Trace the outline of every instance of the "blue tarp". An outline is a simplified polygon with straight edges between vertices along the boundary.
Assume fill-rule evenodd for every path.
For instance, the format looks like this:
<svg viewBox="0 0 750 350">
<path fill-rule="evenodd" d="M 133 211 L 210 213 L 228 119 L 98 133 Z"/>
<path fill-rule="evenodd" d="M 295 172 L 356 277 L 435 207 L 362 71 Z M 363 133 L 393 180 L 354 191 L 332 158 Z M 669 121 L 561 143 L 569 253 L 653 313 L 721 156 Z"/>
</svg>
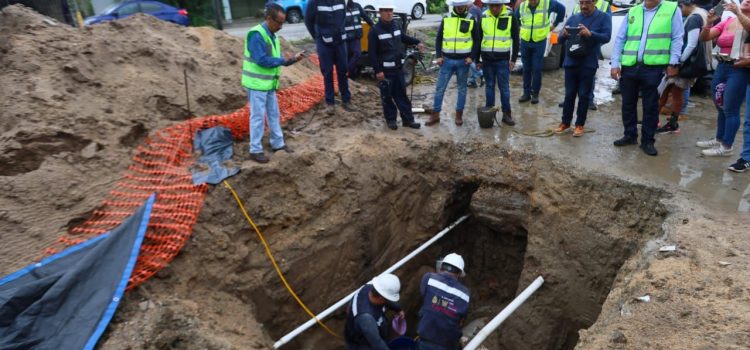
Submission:
<svg viewBox="0 0 750 350">
<path fill-rule="evenodd" d="M 14 350 L 37 349 L 62 350 L 93 349 L 112 318 L 126 287 L 135 265 L 150 217 L 156 195 L 152 195 L 138 211 L 119 226 L 111 231 L 74 246 L 0 279 L 0 350 Z"/>
<path fill-rule="evenodd" d="M 241 170 L 237 167 L 227 168 L 223 163 L 232 158 L 233 152 L 233 139 L 230 130 L 224 127 L 215 127 L 207 129 L 199 130 L 194 137 L 194 150 L 201 153 L 201 155 L 192 171 L 194 185 L 206 183 L 213 184 L 217 184 L 229 177 L 236 175 Z"/>
</svg>

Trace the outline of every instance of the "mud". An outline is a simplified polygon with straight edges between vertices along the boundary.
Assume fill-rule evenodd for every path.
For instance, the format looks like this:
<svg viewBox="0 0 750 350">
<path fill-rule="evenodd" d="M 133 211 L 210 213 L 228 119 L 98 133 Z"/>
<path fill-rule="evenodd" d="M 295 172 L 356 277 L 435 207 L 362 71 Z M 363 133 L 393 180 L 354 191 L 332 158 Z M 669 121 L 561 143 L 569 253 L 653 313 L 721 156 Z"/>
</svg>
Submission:
<svg viewBox="0 0 750 350">
<path fill-rule="evenodd" d="M 464 127 L 454 127 L 448 112 L 455 97 L 448 93 L 440 127 L 392 131 L 385 128 L 375 87 L 367 80 L 355 85 L 354 102 L 360 112 L 325 116 L 321 105 L 289 122 L 284 129 L 294 154 L 270 154 L 271 162 L 262 166 L 248 160 L 246 141 L 235 144 L 235 160 L 243 170 L 230 180 L 265 236 L 290 283 L 313 311 L 320 311 L 370 279 L 461 215 L 472 214 L 470 219 L 397 272 L 405 289 L 402 293 L 410 327 L 415 327 L 419 280 L 440 255 L 454 250 L 465 256 L 473 306 L 467 324 L 482 325 L 540 274 L 546 284 L 487 341 L 488 349 L 745 349 L 750 343 L 750 293 L 746 210 L 748 177 L 725 172 L 726 159 L 696 158 L 692 144 L 696 138 L 711 134 L 712 114 L 704 100 L 696 98 L 681 135 L 658 138 L 659 157 L 649 158 L 636 148 L 616 149 L 609 145 L 621 134 L 617 96 L 600 95 L 601 105 L 586 124 L 596 131 L 576 140 L 569 135 L 544 137 L 526 135 L 558 124 L 561 83 L 555 73 L 545 73 L 542 103 L 536 106 L 512 105 L 519 124 L 514 128 L 479 129 L 473 110 L 482 99 L 482 90 L 470 90 Z M 245 102 L 236 68 L 226 63 L 241 56 L 241 42 L 210 30 L 174 27 L 143 16 L 82 31 L 59 27 L 19 7 L 7 7 L 0 15 L 0 29 L 12 33 L 0 39 L 3 50 L 0 85 L 13 93 L 0 95 L 3 116 L 0 230 L 0 272 L 7 273 L 38 257 L 47 243 L 88 216 L 127 165 L 130 152 L 147 134 L 180 118 L 183 71 L 159 67 L 159 57 L 179 60 L 201 72 L 194 110 L 211 115 Z M 101 343 L 101 349 L 270 349 L 274 341 L 307 319 L 283 287 L 229 192 L 222 185 L 210 189 L 190 242 L 170 266 L 126 296 Z M 66 73 L 65 63 L 79 51 L 64 43 L 118 48 L 132 63 L 115 86 L 108 83 L 114 76 L 97 64 Z M 285 347 L 289 349 L 343 349 L 343 345 L 316 326 Z M 432 84 L 415 86 L 415 105 L 431 100 Z M 327 322 L 335 331 L 343 331 L 344 310 L 339 310 Z M 49 46 L 58 57 L 36 61 L 36 52 Z M 286 84 L 314 73 L 314 68 L 302 66 Z M 95 47 L 91 53 L 107 63 L 117 58 Z M 677 244 L 676 253 L 658 253 L 660 245 Z M 520 77 L 512 78 L 512 97 L 519 96 Z M 647 294 L 653 298 L 647 304 L 633 299 Z M 67 97 L 59 102 L 48 95 L 54 92 Z M 120 30 L 133 35 L 111 36 Z"/>
</svg>

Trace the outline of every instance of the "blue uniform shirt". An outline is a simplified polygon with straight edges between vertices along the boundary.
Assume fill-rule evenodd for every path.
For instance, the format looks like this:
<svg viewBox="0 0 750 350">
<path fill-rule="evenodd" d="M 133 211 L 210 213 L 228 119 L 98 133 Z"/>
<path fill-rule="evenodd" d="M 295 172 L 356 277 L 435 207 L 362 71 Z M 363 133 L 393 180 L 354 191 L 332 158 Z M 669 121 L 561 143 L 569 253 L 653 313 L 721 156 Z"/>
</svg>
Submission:
<svg viewBox="0 0 750 350">
<path fill-rule="evenodd" d="M 256 32 L 248 34 L 251 36 L 247 42 L 248 49 L 254 61 L 259 65 L 263 67 L 270 68 L 281 66 L 287 66 L 294 63 L 294 59 L 286 60 L 283 58 L 277 58 L 272 55 L 269 46 L 263 38 L 261 34 Z M 275 38 L 275 34 L 270 32 L 265 22 L 261 25 L 268 35 L 273 39 Z"/>
<path fill-rule="evenodd" d="M 470 297 L 468 289 L 453 277 L 445 273 L 426 273 L 421 280 L 420 291 L 423 296 L 423 303 L 419 313 L 418 333 L 420 337 L 431 343 L 451 348 L 460 346 L 459 342 L 462 335 L 460 321 L 467 316 Z"/>
<path fill-rule="evenodd" d="M 587 57 L 579 58 L 572 58 L 566 52 L 564 60 L 563 67 L 567 67 L 598 68 L 598 58 L 601 45 L 610 41 L 611 33 L 611 16 L 596 9 L 590 16 L 585 16 L 581 13 L 571 16 L 566 23 L 566 27 L 578 27 L 579 24 L 583 24 L 592 33 L 591 37 L 583 39 L 588 42 L 589 47 Z"/>
<path fill-rule="evenodd" d="M 346 5 L 344 0 L 310 0 L 304 17 L 305 26 L 310 34 L 315 40 L 319 39 L 328 44 L 339 43 L 347 39 L 345 27 L 346 19 Z"/>
<path fill-rule="evenodd" d="M 345 326 L 344 336 L 347 343 L 359 345 L 367 345 L 373 349 L 387 348 L 386 344 L 384 340 L 387 334 L 388 323 L 385 314 L 386 308 L 397 312 L 401 310 L 398 304 L 388 302 L 386 305 L 380 306 L 373 305 L 370 301 L 368 296 L 370 292 L 374 288 L 372 284 L 366 284 L 357 291 L 350 302 L 348 309 Z M 378 335 L 371 334 L 375 329 L 371 327 L 363 328 L 363 324 L 358 322 L 362 317 L 371 318 L 376 324 Z"/>
</svg>

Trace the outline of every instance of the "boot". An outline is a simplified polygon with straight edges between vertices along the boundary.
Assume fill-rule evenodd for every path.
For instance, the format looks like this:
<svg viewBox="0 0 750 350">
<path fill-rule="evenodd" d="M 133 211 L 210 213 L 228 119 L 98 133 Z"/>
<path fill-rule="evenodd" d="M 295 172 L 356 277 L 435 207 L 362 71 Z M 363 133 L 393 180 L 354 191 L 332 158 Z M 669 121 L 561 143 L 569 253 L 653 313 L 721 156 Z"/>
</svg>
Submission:
<svg viewBox="0 0 750 350">
<path fill-rule="evenodd" d="M 463 111 L 456 111 L 455 118 L 455 123 L 458 127 L 459 126 L 463 125 L 463 118 L 462 120 Z"/>
<path fill-rule="evenodd" d="M 538 93 L 532 93 L 531 98 L 531 104 L 538 104 L 539 102 L 539 100 Z"/>
<path fill-rule="evenodd" d="M 426 122 L 425 123 L 426 126 L 430 126 L 434 125 L 439 124 L 440 120 L 440 112 L 437 112 L 433 111 L 430 116 L 429 120 Z"/>
<path fill-rule="evenodd" d="M 514 126 L 516 124 L 511 115 L 511 111 L 503 111 L 502 120 L 502 122 L 510 126 Z"/>
</svg>

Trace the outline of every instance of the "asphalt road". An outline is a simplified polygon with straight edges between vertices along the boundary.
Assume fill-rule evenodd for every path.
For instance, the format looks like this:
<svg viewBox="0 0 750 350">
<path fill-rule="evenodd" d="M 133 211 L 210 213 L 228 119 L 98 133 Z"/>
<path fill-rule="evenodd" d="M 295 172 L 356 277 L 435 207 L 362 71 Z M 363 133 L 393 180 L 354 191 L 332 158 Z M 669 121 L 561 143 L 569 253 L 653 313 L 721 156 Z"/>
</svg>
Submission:
<svg viewBox="0 0 750 350">
<path fill-rule="evenodd" d="M 307 30 L 303 23 L 291 24 L 286 23 L 278 34 L 288 40 L 293 41 L 300 40 L 309 37 Z M 435 26 L 436 27 L 439 25 L 442 15 L 436 14 L 427 14 L 422 19 L 410 21 L 409 28 L 419 28 Z M 231 35 L 243 38 L 251 27 L 257 24 L 257 23 L 248 22 L 234 26 L 223 30 Z"/>
</svg>

